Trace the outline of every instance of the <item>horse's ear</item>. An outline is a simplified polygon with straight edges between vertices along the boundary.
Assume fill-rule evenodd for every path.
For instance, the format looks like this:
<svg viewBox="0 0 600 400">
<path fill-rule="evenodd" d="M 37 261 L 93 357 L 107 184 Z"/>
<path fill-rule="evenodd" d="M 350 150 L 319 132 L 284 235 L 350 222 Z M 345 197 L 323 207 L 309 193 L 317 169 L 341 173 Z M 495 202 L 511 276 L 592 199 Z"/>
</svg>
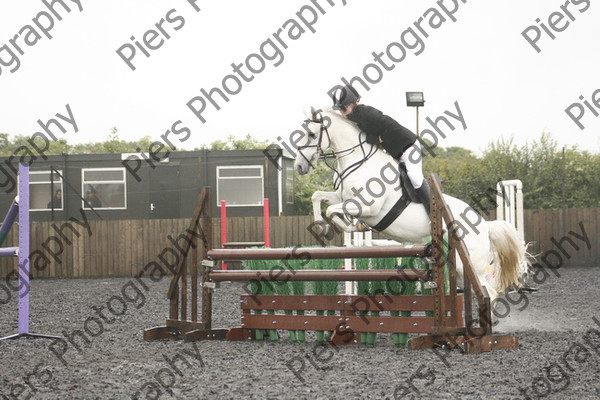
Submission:
<svg viewBox="0 0 600 400">
<path fill-rule="evenodd" d="M 312 117 L 312 113 L 313 107 L 311 106 L 304 106 L 302 112 L 303 110 L 303 114 L 304 118 L 309 119 L 313 118 Z"/>
<path fill-rule="evenodd" d="M 315 108 L 311 106 L 311 119 L 315 121 L 321 121 L 322 119 L 322 110 L 320 109 L 315 109 Z"/>
</svg>

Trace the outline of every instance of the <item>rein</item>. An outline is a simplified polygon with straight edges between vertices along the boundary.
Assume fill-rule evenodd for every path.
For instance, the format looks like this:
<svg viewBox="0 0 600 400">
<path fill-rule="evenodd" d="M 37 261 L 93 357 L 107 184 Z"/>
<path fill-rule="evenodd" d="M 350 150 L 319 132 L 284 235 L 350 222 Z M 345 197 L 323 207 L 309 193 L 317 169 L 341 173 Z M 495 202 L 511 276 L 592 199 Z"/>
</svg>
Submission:
<svg viewBox="0 0 600 400">
<path fill-rule="evenodd" d="M 365 150 L 364 146 L 367 140 L 360 140 L 360 132 L 358 133 L 359 143 L 349 148 L 335 152 L 336 151 L 326 152 L 321 147 L 324 132 L 326 133 L 330 144 L 331 144 L 331 138 L 327 126 L 325 125 L 323 117 L 315 118 L 313 114 L 313 119 L 308 119 L 304 122 L 312 122 L 320 124 L 320 131 L 318 141 L 316 145 L 311 145 L 299 146 L 298 149 L 316 147 L 319 154 L 320 159 L 324 160 L 325 164 L 334 172 L 334 183 L 333 181 L 334 190 L 337 190 L 342 184 L 345 179 L 358 169 L 374 154 L 378 151 L 378 146 L 371 145 L 367 153 Z M 330 159 L 336 159 L 341 158 L 354 152 L 357 147 L 361 149 L 363 157 L 362 159 L 350 165 L 340 172 L 332 165 L 327 161 Z M 306 160 L 310 162 L 305 156 L 301 153 Z"/>
</svg>

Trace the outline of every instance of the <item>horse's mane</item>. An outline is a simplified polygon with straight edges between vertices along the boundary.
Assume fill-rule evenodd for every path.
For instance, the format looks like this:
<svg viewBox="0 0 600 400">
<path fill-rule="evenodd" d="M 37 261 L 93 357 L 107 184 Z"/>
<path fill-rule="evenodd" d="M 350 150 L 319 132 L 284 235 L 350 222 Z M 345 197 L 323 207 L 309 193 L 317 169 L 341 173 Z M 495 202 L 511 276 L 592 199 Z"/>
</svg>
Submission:
<svg viewBox="0 0 600 400">
<path fill-rule="evenodd" d="M 334 110 L 331 106 L 326 106 L 328 107 L 323 107 L 320 109 L 322 113 L 327 114 L 330 118 L 335 119 L 337 123 L 338 122 L 346 125 L 353 128 L 358 131 L 360 131 L 357 125 L 353 122 L 343 116 L 339 113 Z"/>
</svg>

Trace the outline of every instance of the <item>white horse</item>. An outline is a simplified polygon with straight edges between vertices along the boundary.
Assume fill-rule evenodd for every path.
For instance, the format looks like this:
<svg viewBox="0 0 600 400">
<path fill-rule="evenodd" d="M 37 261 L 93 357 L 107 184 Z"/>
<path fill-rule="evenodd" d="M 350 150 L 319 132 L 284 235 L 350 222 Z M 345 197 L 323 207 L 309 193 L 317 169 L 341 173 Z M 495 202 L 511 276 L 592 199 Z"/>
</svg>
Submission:
<svg viewBox="0 0 600 400">
<path fill-rule="evenodd" d="M 398 162 L 391 156 L 376 146 L 367 143 L 365 134 L 352 122 L 330 109 L 316 111 L 312 109 L 307 115 L 303 126 L 308 134 L 298 144 L 298 154 L 295 164 L 296 171 L 301 174 L 308 174 L 325 150 L 332 150 L 337 162 L 334 174 L 336 192 L 316 191 L 312 197 L 316 225 L 327 226 L 321 215 L 321 202 L 328 204 L 325 216 L 343 231 L 363 230 L 364 224 L 375 227 L 402 195 Z M 519 239 L 513 226 L 503 221 L 486 221 L 471 207 L 463 201 L 444 194 L 445 200 L 452 212 L 457 226 L 467 248 L 475 271 L 482 285 L 487 288 L 492 304 L 499 294 L 512 286 L 520 287 L 520 279 L 526 271 L 527 262 L 525 246 Z M 422 204 L 411 202 L 389 226 L 381 231 L 386 236 L 399 242 L 422 243 L 430 239 L 430 220 Z M 463 266 L 457 257 L 458 282 L 462 285 Z M 358 224 L 351 224 L 352 220 L 359 220 Z"/>
</svg>

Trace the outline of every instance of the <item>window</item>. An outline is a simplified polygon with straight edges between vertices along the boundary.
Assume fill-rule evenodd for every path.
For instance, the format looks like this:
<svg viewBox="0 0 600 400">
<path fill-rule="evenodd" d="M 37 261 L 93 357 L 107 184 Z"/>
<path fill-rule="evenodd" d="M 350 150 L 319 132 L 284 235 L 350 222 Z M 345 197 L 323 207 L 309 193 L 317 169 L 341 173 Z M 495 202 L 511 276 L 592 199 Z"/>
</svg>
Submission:
<svg viewBox="0 0 600 400">
<path fill-rule="evenodd" d="M 85 199 L 83 206 L 84 209 L 89 209 L 91 205 L 94 209 L 126 209 L 126 193 L 125 168 L 90 168 L 88 169 L 82 169 L 82 192 Z"/>
<path fill-rule="evenodd" d="M 263 206 L 264 193 L 263 170 L 262 166 L 222 166 L 217 168 L 217 204 L 219 207 L 222 200 L 226 201 L 227 206 Z"/>
<path fill-rule="evenodd" d="M 294 169 L 293 164 L 289 163 L 286 167 L 285 184 L 285 196 L 287 204 L 294 204 Z"/>
<path fill-rule="evenodd" d="M 58 173 L 53 172 L 51 177 L 51 171 L 31 171 L 29 176 L 30 198 L 30 211 L 44 211 L 51 210 L 53 205 L 55 211 L 63 210 L 63 183 L 61 176 L 63 172 L 59 170 Z"/>
</svg>

